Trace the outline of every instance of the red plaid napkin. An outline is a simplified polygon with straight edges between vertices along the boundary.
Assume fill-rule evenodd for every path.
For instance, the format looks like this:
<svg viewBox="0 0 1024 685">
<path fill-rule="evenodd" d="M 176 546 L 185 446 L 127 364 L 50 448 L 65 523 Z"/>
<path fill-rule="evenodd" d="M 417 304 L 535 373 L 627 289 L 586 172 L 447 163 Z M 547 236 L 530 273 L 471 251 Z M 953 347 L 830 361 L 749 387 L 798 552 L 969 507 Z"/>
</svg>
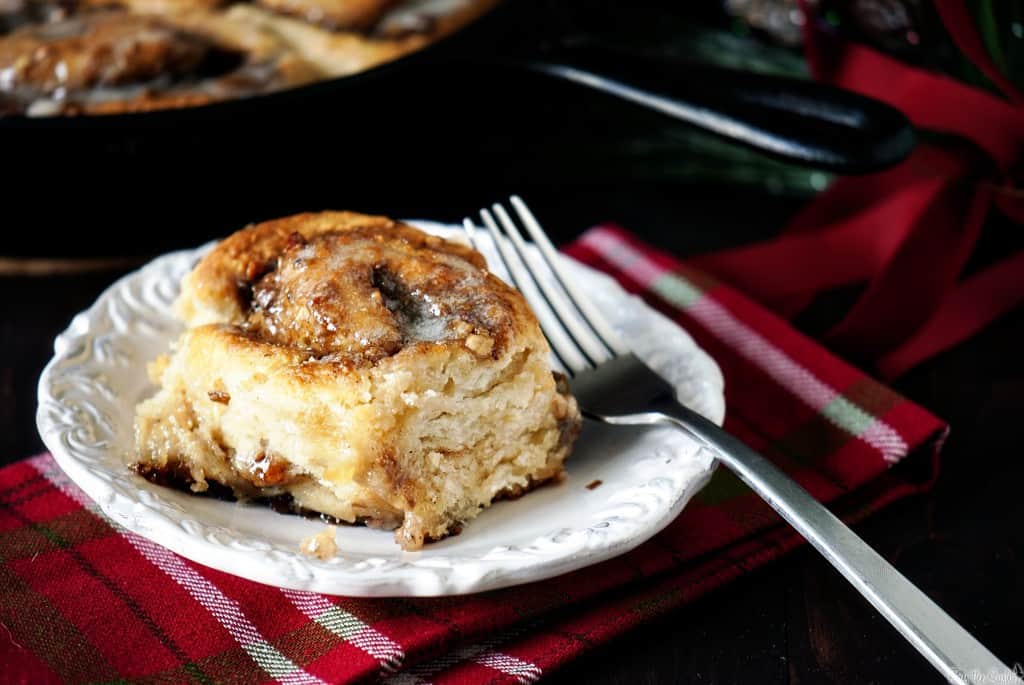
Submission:
<svg viewBox="0 0 1024 685">
<path fill-rule="evenodd" d="M 527 683 L 636 625 L 675 608 L 793 548 L 800 539 L 727 471 L 721 470 L 670 527 L 634 552 L 591 568 L 529 586 L 463 597 L 420 599 L 341 598 L 274 589 L 212 570 L 177 556 L 144 539 L 115 528 L 61 473 L 47 454 L 0 469 L 0 661 L 2 682 L 231 682 L 338 683 L 380 677 L 391 683 Z M 913 484 L 890 468 L 920 446 L 935 456 L 946 428 L 940 420 L 839 360 L 748 299 L 638 242 L 619 228 L 593 228 L 567 249 L 574 257 L 610 273 L 688 329 L 723 367 L 728 398 L 727 428 L 770 457 L 847 520 L 855 520 L 900 497 L 927 487 L 937 461 L 923 462 L 929 475 Z"/>
</svg>

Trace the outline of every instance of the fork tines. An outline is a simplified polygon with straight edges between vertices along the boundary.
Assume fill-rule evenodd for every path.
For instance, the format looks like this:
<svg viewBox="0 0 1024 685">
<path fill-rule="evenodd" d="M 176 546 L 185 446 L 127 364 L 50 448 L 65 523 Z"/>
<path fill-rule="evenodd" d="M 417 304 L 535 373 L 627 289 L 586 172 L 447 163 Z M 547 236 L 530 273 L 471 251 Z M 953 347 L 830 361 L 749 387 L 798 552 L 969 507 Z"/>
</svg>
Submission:
<svg viewBox="0 0 1024 685">
<path fill-rule="evenodd" d="M 559 363 L 570 376 L 599 365 L 629 351 L 594 304 L 582 294 L 573 277 L 537 220 L 520 197 L 513 195 L 509 201 L 521 223 L 534 241 L 535 249 L 530 247 L 505 207 L 497 203 L 480 211 L 480 217 L 490 236 L 501 267 L 524 296 L 533 309 Z M 462 224 L 473 248 L 480 249 L 479 238 L 473 221 L 467 217 Z"/>
</svg>

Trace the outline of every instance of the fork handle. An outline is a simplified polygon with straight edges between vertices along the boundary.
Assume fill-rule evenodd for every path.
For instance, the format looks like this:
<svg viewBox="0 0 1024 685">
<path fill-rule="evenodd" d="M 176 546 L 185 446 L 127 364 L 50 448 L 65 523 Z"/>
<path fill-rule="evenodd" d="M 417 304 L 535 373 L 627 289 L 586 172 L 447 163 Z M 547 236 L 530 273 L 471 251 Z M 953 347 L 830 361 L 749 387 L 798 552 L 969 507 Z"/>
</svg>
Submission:
<svg viewBox="0 0 1024 685">
<path fill-rule="evenodd" d="M 804 537 L 951 683 L 978 685 L 985 683 L 1022 683 L 1021 679 L 976 639 L 811 495 L 764 457 L 704 417 L 673 400 L 659 407 L 661 419 L 684 430 L 713 452 L 719 460 L 760 496 Z"/>
</svg>

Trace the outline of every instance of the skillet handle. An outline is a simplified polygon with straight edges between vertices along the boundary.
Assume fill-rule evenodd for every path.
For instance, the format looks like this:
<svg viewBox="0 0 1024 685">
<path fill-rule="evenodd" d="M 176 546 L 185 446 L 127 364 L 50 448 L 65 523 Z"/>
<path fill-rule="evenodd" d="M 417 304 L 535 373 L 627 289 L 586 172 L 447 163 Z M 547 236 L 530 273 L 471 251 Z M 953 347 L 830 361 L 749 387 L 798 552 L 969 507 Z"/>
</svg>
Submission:
<svg viewBox="0 0 1024 685">
<path fill-rule="evenodd" d="M 528 63 L 533 70 L 593 88 L 642 105 L 786 161 L 843 174 L 859 174 L 883 169 L 902 161 L 912 149 L 916 141 L 912 125 L 901 112 L 881 102 L 840 89 L 813 82 L 714 67 L 677 64 L 583 47 L 569 48 Z"/>
</svg>

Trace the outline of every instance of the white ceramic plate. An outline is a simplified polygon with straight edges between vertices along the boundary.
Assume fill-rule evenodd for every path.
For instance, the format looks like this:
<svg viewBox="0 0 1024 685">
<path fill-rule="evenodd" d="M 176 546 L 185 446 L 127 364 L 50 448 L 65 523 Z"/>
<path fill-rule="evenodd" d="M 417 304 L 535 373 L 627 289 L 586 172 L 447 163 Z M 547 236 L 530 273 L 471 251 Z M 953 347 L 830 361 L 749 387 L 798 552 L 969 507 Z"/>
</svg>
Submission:
<svg viewBox="0 0 1024 685">
<path fill-rule="evenodd" d="M 414 552 L 403 552 L 389 533 L 356 526 L 338 528 L 339 555 L 325 562 L 300 555 L 298 542 L 323 528 L 320 522 L 274 512 L 258 505 L 242 505 L 194 496 L 149 483 L 125 466 L 133 444 L 133 416 L 135 403 L 154 391 L 144 365 L 166 350 L 181 328 L 169 309 L 181 280 L 208 247 L 166 254 L 114 284 L 55 341 L 55 355 L 40 377 L 37 422 L 42 438 L 63 470 L 115 522 L 196 562 L 256 581 L 287 588 L 356 596 L 431 596 L 476 592 L 548 578 L 616 556 L 641 544 L 672 521 L 713 472 L 712 459 L 685 436 L 669 429 L 613 429 L 588 422 L 567 465 L 568 477 L 562 484 L 543 487 L 518 500 L 498 502 L 464 527 L 463 533 Z M 607 276 L 567 259 L 571 271 L 638 354 L 677 386 L 678 398 L 720 424 L 724 414 L 723 380 L 717 366 L 682 329 L 623 290 Z M 458 229 L 425 222 L 412 222 L 426 230 L 447 236 L 458 235 Z M 483 249 L 492 265 L 497 263 L 490 243 Z M 601 486 L 587 490 L 587 483 L 602 480 Z"/>
</svg>

